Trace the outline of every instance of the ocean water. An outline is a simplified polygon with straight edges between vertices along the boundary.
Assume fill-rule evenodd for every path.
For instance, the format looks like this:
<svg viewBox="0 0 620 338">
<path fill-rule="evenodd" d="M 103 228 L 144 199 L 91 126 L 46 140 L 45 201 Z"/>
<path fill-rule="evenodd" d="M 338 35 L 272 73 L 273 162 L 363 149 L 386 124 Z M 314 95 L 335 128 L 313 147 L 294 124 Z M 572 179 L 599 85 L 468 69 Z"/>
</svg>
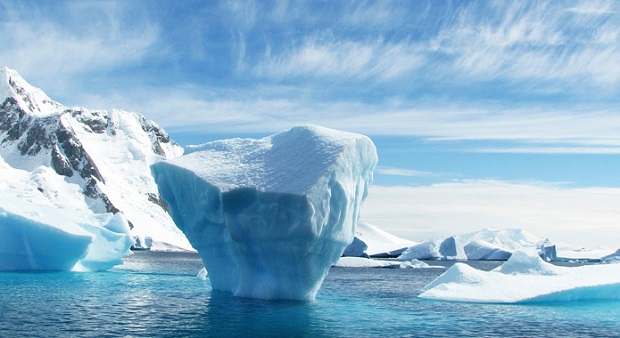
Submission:
<svg viewBox="0 0 620 338">
<path fill-rule="evenodd" d="M 199 255 L 188 253 L 139 252 L 127 258 L 124 265 L 107 272 L 87 273 L 58 272 L 54 273 L 0 273 L 0 337 L 282 337 L 442 337 L 446 336 L 471 337 L 493 336 L 510 337 L 554 336 L 575 337 L 620 337 L 620 302 L 547 303 L 530 305 L 469 304 L 416 299 L 417 291 L 443 272 L 438 269 L 356 269 L 332 268 L 321 289 L 315 302 L 267 301 L 236 298 L 224 293 L 213 292 L 208 282 L 194 277 L 202 266 Z M 491 262 L 471 262 L 475 267 L 489 270 L 499 264 Z"/>
</svg>

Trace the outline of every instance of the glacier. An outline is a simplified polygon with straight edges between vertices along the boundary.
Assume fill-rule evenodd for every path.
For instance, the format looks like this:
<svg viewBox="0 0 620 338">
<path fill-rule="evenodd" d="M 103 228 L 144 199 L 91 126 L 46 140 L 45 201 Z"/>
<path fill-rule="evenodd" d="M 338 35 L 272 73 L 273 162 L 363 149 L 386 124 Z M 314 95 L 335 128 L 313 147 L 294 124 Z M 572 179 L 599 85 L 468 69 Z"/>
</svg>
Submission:
<svg viewBox="0 0 620 338">
<path fill-rule="evenodd" d="M 336 263 L 346 247 L 352 242 L 363 201 L 367 195 L 377 161 L 376 147 L 367 136 L 310 125 L 295 127 L 287 131 L 260 139 L 235 139 L 215 141 L 186 149 L 186 155 L 152 165 L 151 169 L 162 197 L 169 206 L 171 217 L 200 255 L 208 272 L 213 289 L 232 293 L 236 296 L 265 299 L 314 300 L 322 282 L 332 264 Z"/>
<path fill-rule="evenodd" d="M 546 262 L 541 258 L 536 250 L 516 250 L 504 264 L 491 271 L 483 271 L 475 269 L 463 263 L 456 263 L 440 276 L 419 291 L 418 297 L 429 299 L 468 302 L 495 303 L 523 303 L 569 301 L 614 300 L 620 300 L 620 264 L 609 264 L 589 265 L 574 267 L 566 267 L 556 266 Z"/>
</svg>

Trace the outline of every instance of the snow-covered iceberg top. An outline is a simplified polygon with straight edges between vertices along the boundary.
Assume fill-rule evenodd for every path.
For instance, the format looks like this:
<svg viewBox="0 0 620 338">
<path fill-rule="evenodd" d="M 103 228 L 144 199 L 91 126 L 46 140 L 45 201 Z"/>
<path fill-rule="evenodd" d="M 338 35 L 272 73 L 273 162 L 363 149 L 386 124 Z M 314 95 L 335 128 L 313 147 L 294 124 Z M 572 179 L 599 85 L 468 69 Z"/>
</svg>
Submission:
<svg viewBox="0 0 620 338">
<path fill-rule="evenodd" d="M 261 139 L 236 139 L 217 141 L 189 148 L 185 156 L 152 165 L 152 171 L 161 195 L 169 206 L 172 218 L 201 256 L 209 275 L 212 287 L 216 290 L 228 291 L 238 296 L 268 299 L 288 299 L 313 300 L 330 266 L 338 260 L 347 245 L 352 242 L 362 203 L 368 192 L 377 160 L 375 145 L 368 137 L 315 126 L 299 126 L 285 132 Z"/>
<path fill-rule="evenodd" d="M 443 274 L 422 289 L 419 294 L 420 298 L 454 301 L 496 303 L 512 303 L 589 300 L 620 300 L 620 265 L 614 264 L 589 265 L 577 267 L 562 267 L 553 265 L 542 260 L 536 252 L 519 250 L 514 252 L 509 260 L 498 268 L 488 272 L 475 269 L 463 263 L 456 263 Z"/>
</svg>

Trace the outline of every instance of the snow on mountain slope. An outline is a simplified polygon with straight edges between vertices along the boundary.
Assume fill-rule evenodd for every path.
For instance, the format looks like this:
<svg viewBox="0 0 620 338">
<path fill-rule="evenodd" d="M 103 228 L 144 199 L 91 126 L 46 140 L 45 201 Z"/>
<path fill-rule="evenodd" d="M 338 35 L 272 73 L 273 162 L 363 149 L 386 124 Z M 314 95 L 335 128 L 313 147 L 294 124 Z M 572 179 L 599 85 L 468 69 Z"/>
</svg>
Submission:
<svg viewBox="0 0 620 338">
<path fill-rule="evenodd" d="M 117 110 L 109 111 L 78 108 L 68 108 L 52 100 L 39 89 L 30 85 L 13 70 L 5 68 L 0 70 L 0 156 L 4 163 L 0 170 L 6 184 L 11 184 L 11 177 L 22 177 L 19 181 L 35 186 L 28 194 L 39 194 L 36 199 L 46 198 L 52 206 L 77 219 L 100 218 L 107 214 L 123 213 L 132 228 L 132 235 L 153 238 L 153 249 L 175 247 L 188 250 L 192 247 L 172 221 L 166 210 L 166 206 L 161 200 L 148 166 L 158 161 L 179 156 L 183 153 L 182 148 L 172 141 L 163 129 L 138 114 Z M 0 206 L 5 204 L 7 197 L 5 193 L 0 198 Z M 34 203 L 33 208 L 38 208 L 40 204 Z M 99 223 L 84 222 L 90 224 L 103 224 Z"/>
</svg>

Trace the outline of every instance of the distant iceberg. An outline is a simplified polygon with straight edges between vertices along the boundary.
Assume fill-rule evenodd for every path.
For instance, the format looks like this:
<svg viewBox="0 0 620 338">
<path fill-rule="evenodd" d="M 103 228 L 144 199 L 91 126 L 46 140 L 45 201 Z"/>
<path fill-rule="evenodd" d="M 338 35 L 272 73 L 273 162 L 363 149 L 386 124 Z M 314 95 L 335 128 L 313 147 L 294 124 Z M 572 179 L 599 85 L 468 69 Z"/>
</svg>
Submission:
<svg viewBox="0 0 620 338">
<path fill-rule="evenodd" d="M 612 263 L 620 263 L 620 249 L 618 249 L 615 253 L 602 257 L 601 261 L 602 260 L 605 263 L 611 264 Z"/>
<path fill-rule="evenodd" d="M 512 252 L 502 248 L 496 246 L 482 239 L 478 239 L 471 242 L 464 246 L 464 250 L 466 255 L 469 260 L 508 260 L 512 254 Z"/>
<path fill-rule="evenodd" d="M 535 251 L 525 251 L 519 250 L 514 252 L 510 259 L 501 266 L 491 271 L 483 271 L 475 269 L 463 263 L 456 263 L 443 274 L 419 291 L 419 298 L 453 301 L 493 303 L 519 303 L 561 301 L 603 300 L 620 300 L 620 264 L 611 264 L 589 265 L 577 267 L 559 267 L 543 261 Z"/>
<path fill-rule="evenodd" d="M 421 243 L 408 248 L 397 258 L 400 260 L 410 260 L 414 259 L 421 260 L 468 260 L 462 244 L 458 238 L 454 236 L 441 240 L 434 240 Z"/>
<path fill-rule="evenodd" d="M 402 260 L 420 259 L 425 260 L 508 260 L 515 250 L 531 249 L 536 250 L 545 261 L 554 261 L 558 259 L 555 245 L 547 239 L 543 239 L 520 229 L 510 229 L 500 230 L 482 229 L 482 230 L 456 236 L 452 236 L 442 239 L 434 239 L 411 246 L 404 250 L 397 259 Z"/>
<path fill-rule="evenodd" d="M 362 135 L 337 131 L 316 126 L 299 126 L 285 132 L 261 139 L 236 139 L 216 141 L 187 149 L 187 155 L 156 164 L 151 167 L 161 195 L 168 205 L 173 219 L 202 257 L 213 289 L 230 292 L 237 296 L 267 299 L 313 300 L 331 265 L 337 262 L 346 247 L 352 242 L 362 203 L 368 193 L 377 159 L 375 146 L 370 139 Z"/>
<path fill-rule="evenodd" d="M 346 249 L 343 256 L 364 257 L 368 256 L 375 257 L 395 257 L 401 254 L 407 248 L 416 244 L 415 242 L 393 235 L 369 223 L 360 220 L 357 225 L 355 232 L 355 239 Z"/>
<path fill-rule="evenodd" d="M 380 260 L 373 259 L 361 257 L 342 257 L 332 266 L 336 267 L 347 268 L 394 268 L 399 267 L 399 262 Z"/>
</svg>

